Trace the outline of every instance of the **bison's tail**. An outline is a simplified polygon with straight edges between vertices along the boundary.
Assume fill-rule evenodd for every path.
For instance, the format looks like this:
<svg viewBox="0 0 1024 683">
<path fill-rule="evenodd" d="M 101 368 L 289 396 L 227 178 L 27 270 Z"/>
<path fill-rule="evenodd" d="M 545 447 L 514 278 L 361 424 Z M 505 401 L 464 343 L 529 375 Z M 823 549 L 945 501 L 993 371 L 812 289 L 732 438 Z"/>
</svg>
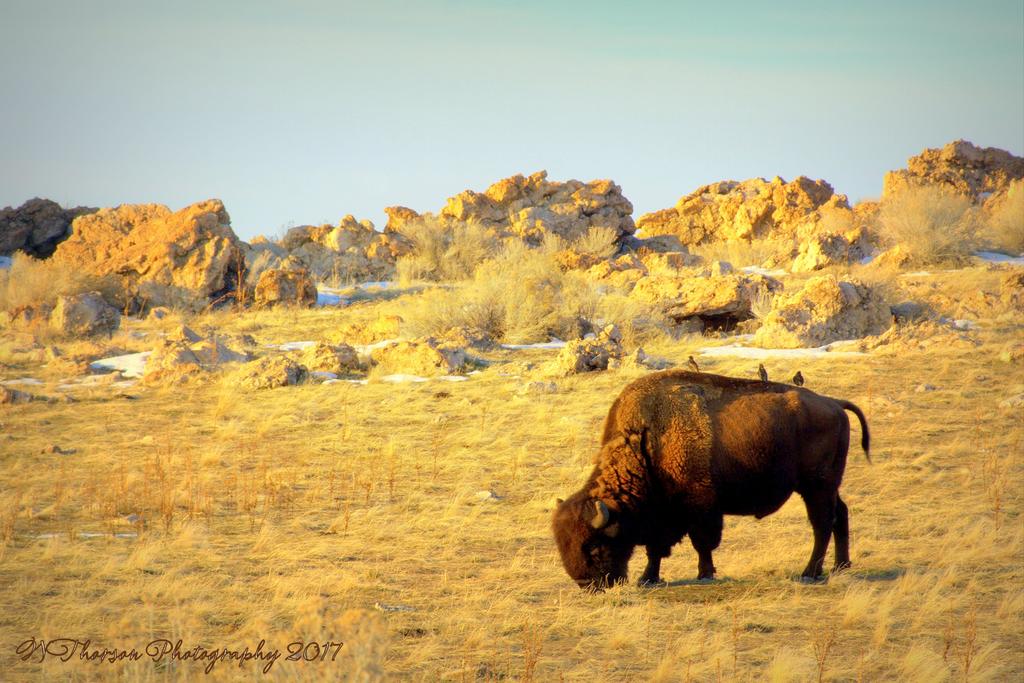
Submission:
<svg viewBox="0 0 1024 683">
<path fill-rule="evenodd" d="M 866 419 L 862 411 L 853 403 L 840 399 L 836 399 L 844 410 L 848 410 L 855 414 L 859 420 L 862 433 L 862 438 L 861 443 L 867 460 L 871 463 L 870 452 L 870 434 Z"/>
</svg>

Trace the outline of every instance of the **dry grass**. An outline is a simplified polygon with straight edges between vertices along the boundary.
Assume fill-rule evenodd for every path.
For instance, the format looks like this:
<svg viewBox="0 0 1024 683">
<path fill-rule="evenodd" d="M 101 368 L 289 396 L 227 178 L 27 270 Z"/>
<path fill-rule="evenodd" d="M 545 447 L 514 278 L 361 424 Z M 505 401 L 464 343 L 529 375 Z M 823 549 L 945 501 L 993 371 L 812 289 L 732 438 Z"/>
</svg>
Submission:
<svg viewBox="0 0 1024 683">
<path fill-rule="evenodd" d="M 729 518 L 716 560 L 721 581 L 694 585 L 696 556 L 685 542 L 662 566 L 671 586 L 651 592 L 624 585 L 597 596 L 579 592 L 560 567 L 549 529 L 551 505 L 583 483 L 609 402 L 634 375 L 611 372 L 560 380 L 558 393 L 518 397 L 522 379 L 504 374 L 502 360 L 546 360 L 552 351 L 495 352 L 493 366 L 465 383 L 310 385 L 243 395 L 219 382 L 161 389 L 91 392 L 75 403 L 3 405 L 0 419 L 0 669 L 8 680 L 193 680 L 202 676 L 196 663 L 19 661 L 13 648 L 27 638 L 91 638 L 94 647 L 141 648 L 154 638 L 182 639 L 185 646 L 252 648 L 262 639 L 284 653 L 291 642 L 346 642 L 335 662 L 277 662 L 267 677 L 254 664 L 218 663 L 209 679 L 362 680 L 655 680 L 659 681 L 1014 680 L 1024 677 L 1024 524 L 1024 431 L 1019 410 L 996 407 L 1002 398 L 1024 391 L 1021 369 L 997 361 L 999 347 L 1020 334 L 1020 319 L 984 321 L 975 346 L 936 345 L 899 354 L 765 363 L 771 377 L 789 377 L 799 366 L 813 390 L 850 399 L 865 408 L 873 431 L 873 465 L 853 449 L 842 491 L 851 509 L 853 568 L 820 586 L 794 581 L 810 550 L 810 531 L 799 499 L 764 520 Z M 409 297 L 342 310 L 212 313 L 187 322 L 252 333 L 262 343 L 323 336 L 349 318 L 403 310 Z M 660 338 L 652 351 L 682 363 L 700 341 Z M 703 359 L 707 371 L 752 377 L 757 361 Z M 5 376 L 31 374 L 34 360 L 25 358 Z M 75 450 L 69 456 L 40 453 L 49 443 Z M 913 388 L 926 381 L 938 390 L 917 394 Z M 498 501 L 477 498 L 481 490 L 498 493 Z"/>
<path fill-rule="evenodd" d="M 923 265 L 961 262 L 977 246 L 976 231 L 977 217 L 969 199 L 936 186 L 921 186 L 907 189 L 882 203 L 877 229 L 881 239 L 889 246 L 902 245 L 916 264 Z"/>
</svg>

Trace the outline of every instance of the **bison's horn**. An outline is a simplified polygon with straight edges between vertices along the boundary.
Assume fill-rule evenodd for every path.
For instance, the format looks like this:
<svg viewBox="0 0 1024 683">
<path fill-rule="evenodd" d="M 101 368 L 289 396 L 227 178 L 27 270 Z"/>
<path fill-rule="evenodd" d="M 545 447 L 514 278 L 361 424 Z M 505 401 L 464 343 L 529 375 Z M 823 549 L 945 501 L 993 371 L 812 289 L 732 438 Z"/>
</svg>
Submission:
<svg viewBox="0 0 1024 683">
<path fill-rule="evenodd" d="M 601 529 L 608 525 L 610 521 L 610 510 L 604 502 L 600 500 L 594 500 L 595 512 L 595 516 L 591 522 L 594 529 Z"/>
</svg>

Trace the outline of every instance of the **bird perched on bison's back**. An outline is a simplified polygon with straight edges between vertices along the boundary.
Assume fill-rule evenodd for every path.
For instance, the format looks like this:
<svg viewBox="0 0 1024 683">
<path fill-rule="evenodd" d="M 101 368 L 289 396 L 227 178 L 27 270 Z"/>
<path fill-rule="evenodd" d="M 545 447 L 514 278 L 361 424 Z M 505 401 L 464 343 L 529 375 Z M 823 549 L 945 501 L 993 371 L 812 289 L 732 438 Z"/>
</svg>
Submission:
<svg viewBox="0 0 1024 683">
<path fill-rule="evenodd" d="M 800 387 L 804 386 L 804 377 L 799 369 L 794 376 L 792 381 L 794 385 Z"/>
<path fill-rule="evenodd" d="M 687 364 L 690 369 L 695 372 L 700 372 L 699 366 L 691 354 L 688 358 L 688 362 Z"/>
<path fill-rule="evenodd" d="M 814 534 L 813 550 L 802 579 L 814 581 L 822 576 L 824 559 L 831 535 L 835 537 L 835 570 L 850 567 L 848 509 L 839 493 L 847 458 L 851 424 L 844 410 L 853 412 L 861 423 L 861 445 L 867 455 L 870 437 L 864 414 L 850 402 L 779 384 L 676 370 L 656 373 L 629 384 L 613 403 L 606 418 L 596 466 L 583 487 L 556 507 L 552 528 L 566 573 L 581 587 L 599 589 L 626 579 L 629 559 L 638 545 L 646 547 L 647 567 L 640 579 L 642 585 L 659 584 L 661 559 L 669 556 L 672 547 L 688 535 L 698 555 L 698 579 L 714 578 L 712 554 L 721 541 L 724 514 L 764 517 L 778 510 L 795 491 L 803 498 Z"/>
<path fill-rule="evenodd" d="M 768 375 L 766 370 L 763 364 L 759 364 L 758 373 L 759 377 L 762 382 L 768 382 Z"/>
</svg>

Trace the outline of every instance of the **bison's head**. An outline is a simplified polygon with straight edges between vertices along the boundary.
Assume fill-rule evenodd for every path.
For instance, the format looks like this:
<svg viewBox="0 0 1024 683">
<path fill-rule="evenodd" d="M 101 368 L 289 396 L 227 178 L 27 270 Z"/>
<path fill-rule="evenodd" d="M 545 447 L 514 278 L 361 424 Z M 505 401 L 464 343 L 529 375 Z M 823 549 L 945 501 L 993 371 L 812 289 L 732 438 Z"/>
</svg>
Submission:
<svg viewBox="0 0 1024 683">
<path fill-rule="evenodd" d="M 568 500 L 559 502 L 554 514 L 553 525 L 554 534 L 564 567 L 569 575 L 581 588 L 599 590 L 626 579 L 628 562 L 633 551 L 633 545 L 625 540 L 621 521 L 615 509 L 603 501 L 578 493 Z"/>
</svg>

